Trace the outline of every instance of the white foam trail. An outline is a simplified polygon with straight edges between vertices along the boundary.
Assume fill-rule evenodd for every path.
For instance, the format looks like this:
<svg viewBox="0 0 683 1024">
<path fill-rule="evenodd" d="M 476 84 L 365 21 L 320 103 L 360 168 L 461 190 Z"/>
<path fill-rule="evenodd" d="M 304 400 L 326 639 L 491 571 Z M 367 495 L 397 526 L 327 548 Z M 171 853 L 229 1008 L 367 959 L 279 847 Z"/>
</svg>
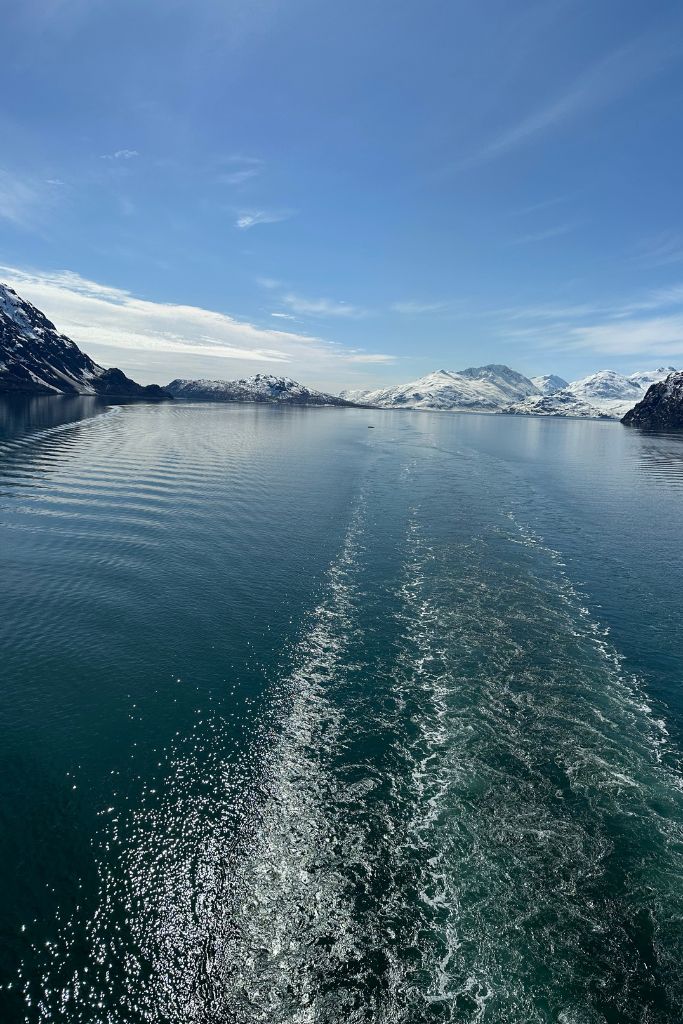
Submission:
<svg viewBox="0 0 683 1024">
<path fill-rule="evenodd" d="M 322 1019 L 320 978 L 331 977 L 350 956 L 354 929 L 340 871 L 334 869 L 334 857 L 347 858 L 354 837 L 338 832 L 339 823 L 329 818 L 325 810 L 338 804 L 334 781 L 326 767 L 326 756 L 337 744 L 340 712 L 327 700 L 325 691 L 342 672 L 357 625 L 352 600 L 364 506 L 360 501 L 338 559 L 329 570 L 324 599 L 313 613 L 295 656 L 293 673 L 278 684 L 247 761 L 212 763 L 222 789 L 204 802 L 194 796 L 199 769 L 192 756 L 177 761 L 165 809 L 140 810 L 130 828 L 115 822 L 113 840 L 121 839 L 121 862 L 102 872 L 99 912 L 85 925 L 93 960 L 59 987 L 48 969 L 36 1007 L 39 1020 L 51 1022 L 58 1007 L 72 1020 L 118 1021 L 115 1011 L 105 1008 L 108 982 L 115 972 L 117 955 L 125 958 L 125 988 L 121 1002 L 132 1019 L 144 1021 L 204 1022 L 229 1020 L 305 1022 Z M 63 931 L 60 960 L 67 961 L 80 925 L 76 921 Z M 181 821 L 182 833 L 170 840 L 167 831 Z M 123 940 L 122 917 L 134 941 Z"/>
</svg>

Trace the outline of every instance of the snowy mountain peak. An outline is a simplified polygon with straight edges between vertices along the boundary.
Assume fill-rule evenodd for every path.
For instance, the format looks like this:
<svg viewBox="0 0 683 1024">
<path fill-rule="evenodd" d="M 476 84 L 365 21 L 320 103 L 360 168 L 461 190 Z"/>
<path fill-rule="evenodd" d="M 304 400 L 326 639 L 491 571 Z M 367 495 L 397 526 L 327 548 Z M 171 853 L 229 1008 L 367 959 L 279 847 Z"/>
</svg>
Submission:
<svg viewBox="0 0 683 1024">
<path fill-rule="evenodd" d="M 528 378 L 504 364 L 489 364 L 479 367 L 469 367 L 463 370 L 454 372 L 462 376 L 477 380 L 489 380 L 497 382 L 504 381 L 511 384 L 526 387 L 530 382 Z"/>
<path fill-rule="evenodd" d="M 549 396 L 559 391 L 564 389 L 568 386 L 568 382 L 558 375 L 551 374 L 541 375 L 530 378 L 533 384 L 543 396 Z"/>
<path fill-rule="evenodd" d="M 587 398 L 597 398 L 621 400 L 640 397 L 642 389 L 638 384 L 623 375 L 611 370 L 602 370 L 569 384 L 567 390 L 580 397 Z"/>
<path fill-rule="evenodd" d="M 657 383 L 665 379 L 672 373 L 679 372 L 676 367 L 670 366 L 660 367 L 654 370 L 646 370 L 638 371 L 630 375 L 628 379 L 640 386 L 643 390 L 647 390 L 652 384 Z"/>
<path fill-rule="evenodd" d="M 66 347 L 78 348 L 74 342 L 64 335 L 59 334 L 55 326 L 43 313 L 30 303 L 22 298 L 8 285 L 0 283 L 0 316 L 5 322 L 10 321 L 26 336 L 38 340 L 42 338 L 47 334 L 53 334 L 61 340 Z"/>
</svg>

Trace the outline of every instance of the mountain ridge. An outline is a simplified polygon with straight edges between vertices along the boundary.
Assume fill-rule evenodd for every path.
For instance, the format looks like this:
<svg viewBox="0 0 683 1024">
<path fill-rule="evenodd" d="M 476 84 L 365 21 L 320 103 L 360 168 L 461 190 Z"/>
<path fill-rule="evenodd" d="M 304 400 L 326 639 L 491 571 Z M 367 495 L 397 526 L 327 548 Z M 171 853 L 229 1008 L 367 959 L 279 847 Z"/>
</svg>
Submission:
<svg viewBox="0 0 683 1024">
<path fill-rule="evenodd" d="M 655 370 L 642 370 L 626 376 L 611 370 L 601 370 L 568 384 L 564 388 L 539 398 L 532 396 L 502 411 L 517 415 L 555 416 L 619 420 L 631 409 L 638 400 L 644 397 L 647 383 L 663 379 L 671 371 L 672 367 L 661 367 Z"/>
<path fill-rule="evenodd" d="M 307 387 L 292 378 L 260 373 L 248 377 L 230 381 L 220 380 L 177 378 L 166 385 L 166 389 L 175 399 L 192 401 L 234 402 L 325 407 L 356 407 L 357 403 Z"/>
<path fill-rule="evenodd" d="M 545 396 L 551 395 L 567 387 L 569 382 L 557 375 L 553 374 L 545 374 L 529 378 L 541 394 Z"/>
<path fill-rule="evenodd" d="M 556 375 L 550 374 L 529 378 L 503 364 L 488 364 L 457 371 L 440 369 L 406 384 L 371 390 L 348 390 L 340 392 L 343 398 L 375 407 L 417 409 L 444 411 L 501 412 L 512 414 L 619 420 L 645 393 L 648 385 L 665 378 L 675 368 L 669 367 L 637 371 L 628 376 L 609 370 L 600 370 L 570 383 Z"/>
<path fill-rule="evenodd" d="M 513 401 L 539 392 L 529 379 L 504 364 L 487 364 L 480 367 L 469 367 L 461 371 L 437 370 L 407 384 L 372 390 L 341 392 L 341 397 L 353 401 L 384 408 L 396 408 L 442 410 L 481 411 L 494 412 Z"/>
</svg>

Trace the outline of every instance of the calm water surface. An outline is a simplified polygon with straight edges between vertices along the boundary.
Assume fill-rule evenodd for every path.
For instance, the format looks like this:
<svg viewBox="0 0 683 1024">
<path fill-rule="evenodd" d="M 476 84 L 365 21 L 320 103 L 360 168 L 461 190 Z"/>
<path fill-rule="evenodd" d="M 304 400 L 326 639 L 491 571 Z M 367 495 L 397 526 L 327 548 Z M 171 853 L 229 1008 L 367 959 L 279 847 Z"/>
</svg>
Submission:
<svg viewBox="0 0 683 1024">
<path fill-rule="evenodd" d="M 683 436 L 643 435 L 610 423 L 433 414 L 169 404 L 108 407 L 88 400 L 0 404 L 1 819 L 3 1023 L 172 1024 L 484 1021 L 488 1024 L 678 1024 L 683 1017 L 683 515 Z"/>
</svg>

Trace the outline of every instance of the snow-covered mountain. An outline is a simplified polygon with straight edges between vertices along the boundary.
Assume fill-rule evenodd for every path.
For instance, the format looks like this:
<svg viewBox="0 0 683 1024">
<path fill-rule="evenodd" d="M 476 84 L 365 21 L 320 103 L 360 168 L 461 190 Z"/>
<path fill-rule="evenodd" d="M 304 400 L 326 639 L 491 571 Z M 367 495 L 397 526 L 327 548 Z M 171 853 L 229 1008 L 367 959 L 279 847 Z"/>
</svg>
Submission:
<svg viewBox="0 0 683 1024">
<path fill-rule="evenodd" d="M 608 370 L 602 370 L 571 383 L 565 388 L 568 393 L 592 405 L 602 412 L 620 419 L 643 395 L 644 391 L 641 385 L 614 371 Z"/>
<path fill-rule="evenodd" d="M 175 379 L 167 385 L 166 389 L 174 398 L 191 401 L 234 402 L 242 402 L 318 406 L 348 406 L 355 405 L 352 401 L 311 389 L 288 377 L 281 377 L 268 374 L 257 374 L 246 378 L 232 381 Z"/>
<path fill-rule="evenodd" d="M 408 384 L 368 391 L 347 391 L 340 393 L 344 399 L 365 404 L 387 408 L 404 408 L 434 410 L 497 411 L 512 403 L 539 393 L 533 383 L 521 374 L 502 364 L 491 364 L 483 367 L 473 367 L 458 371 L 438 370 Z"/>
<path fill-rule="evenodd" d="M 541 398 L 532 396 L 519 403 L 515 403 L 504 411 L 516 414 L 620 419 L 643 397 L 650 384 L 662 380 L 671 372 L 671 368 L 661 368 L 657 370 L 638 371 L 627 377 L 612 370 L 602 370 L 567 385 L 563 389 Z"/>
<path fill-rule="evenodd" d="M 653 384 L 661 381 L 665 379 L 672 373 L 678 372 L 676 368 L 672 366 L 660 367 L 654 370 L 648 370 L 638 371 L 630 375 L 627 379 L 637 384 L 645 391 Z"/>
<path fill-rule="evenodd" d="M 562 390 L 568 386 L 568 382 L 557 375 L 552 374 L 542 375 L 529 378 L 541 395 L 548 396 Z"/>
<path fill-rule="evenodd" d="M 156 385 L 145 387 L 131 380 L 120 370 L 115 368 L 105 369 L 97 364 L 68 337 L 57 332 L 55 325 L 39 310 L 30 303 L 22 299 L 8 285 L 0 284 L 0 393 L 12 393 L 42 395 L 73 394 L 157 399 L 170 397 Z"/>
</svg>

